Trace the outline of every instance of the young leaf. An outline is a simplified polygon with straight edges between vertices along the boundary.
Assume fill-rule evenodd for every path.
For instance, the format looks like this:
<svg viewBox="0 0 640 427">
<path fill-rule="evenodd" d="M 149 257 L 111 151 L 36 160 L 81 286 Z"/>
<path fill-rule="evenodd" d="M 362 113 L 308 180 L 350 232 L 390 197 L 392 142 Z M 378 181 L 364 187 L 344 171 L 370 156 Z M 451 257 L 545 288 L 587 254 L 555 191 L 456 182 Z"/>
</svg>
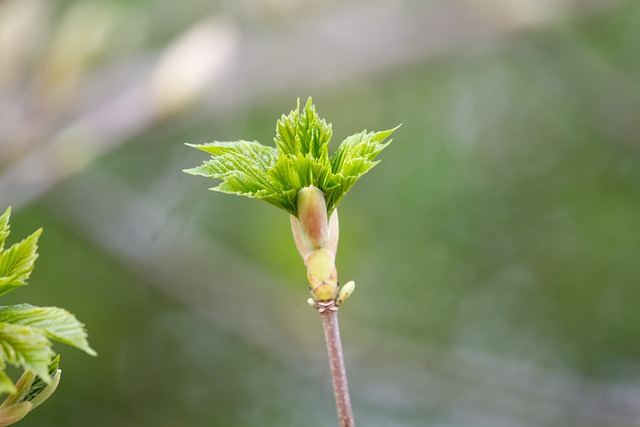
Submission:
<svg viewBox="0 0 640 427">
<path fill-rule="evenodd" d="M 341 144 L 338 149 L 331 157 L 330 162 L 334 178 L 337 182 L 334 190 L 327 194 L 327 203 L 330 211 L 335 207 L 358 179 L 372 168 L 380 162 L 374 160 L 380 152 L 392 142 L 392 140 L 385 141 L 399 126 L 389 130 L 372 133 L 368 133 L 364 131 L 346 138 Z"/>
<path fill-rule="evenodd" d="M 77 320 L 75 316 L 66 310 L 55 307 L 37 307 L 29 304 L 11 305 L 10 306 L 0 307 L 0 322 L 16 325 L 27 326 L 36 330 L 47 338 L 73 346 L 82 350 L 91 355 L 96 355 L 96 353 L 89 345 L 87 339 L 87 334 L 84 325 Z"/>
<path fill-rule="evenodd" d="M 48 366 L 51 359 L 54 355 L 51 345 L 51 341 L 36 328 L 26 326 L 0 322 L 0 359 L 15 366 L 19 366 L 26 370 L 33 371 L 42 378 L 48 378 Z"/>
<path fill-rule="evenodd" d="M 0 394 L 8 393 L 12 393 L 16 390 L 12 380 L 10 379 L 4 371 L 5 366 L 4 365 L 4 361 L 0 360 Z"/>
<path fill-rule="evenodd" d="M 29 277 L 34 267 L 34 263 L 38 256 L 37 251 L 37 245 L 38 239 L 43 229 L 39 229 L 31 235 L 20 242 L 13 245 L 9 248 L 0 252 L 0 296 L 18 287 L 26 285 Z"/>
<path fill-rule="evenodd" d="M 183 171 L 187 173 L 218 179 L 223 182 L 211 190 L 257 198 L 261 194 L 276 191 L 270 184 L 266 171 L 276 162 L 277 156 L 276 150 L 272 147 L 266 147 L 254 141 L 239 141 L 235 142 L 219 142 L 197 145 L 188 145 L 213 155 L 212 159 L 206 162 L 201 166 Z"/>
<path fill-rule="evenodd" d="M 199 145 L 189 145 L 211 154 L 212 158 L 198 167 L 183 171 L 187 173 L 217 179 L 222 181 L 214 190 L 263 200 L 284 210 L 297 217 L 297 193 L 304 187 L 315 186 L 324 192 L 327 202 L 327 209 L 329 216 L 353 184 L 365 173 L 378 163 L 373 159 L 392 141 L 383 142 L 395 129 L 374 133 L 361 132 L 346 139 L 334 154 L 330 156 L 328 147 L 332 133 L 331 125 L 319 117 L 310 97 L 301 112 L 299 99 L 296 109 L 277 120 L 275 142 L 276 148 L 264 146 L 254 141 L 221 142 Z"/>
<path fill-rule="evenodd" d="M 327 164 L 323 164 L 312 159 L 299 154 L 295 156 L 290 155 L 281 157 L 276 164 L 268 172 L 270 179 L 285 191 L 293 190 L 297 193 L 302 188 L 313 185 L 318 188 L 328 187 L 327 186 L 331 179 L 331 167 Z"/>
<path fill-rule="evenodd" d="M 0 216 L 0 253 L 4 248 L 4 244 L 10 232 L 9 220 L 11 212 L 11 208 L 9 206 L 6 210 L 2 216 Z"/>
<path fill-rule="evenodd" d="M 60 376 L 57 370 L 57 358 L 53 360 L 52 340 L 72 345 L 92 355 L 97 353 L 89 346 L 84 325 L 66 310 L 54 307 L 41 308 L 27 304 L 9 306 L 0 306 L 0 393 L 13 393 L 0 408 L 0 426 L 15 422 L 23 409 L 35 407 L 35 402 L 41 402 L 54 391 Z M 0 296 L 17 287 L 26 285 L 37 258 L 37 243 L 42 230 L 38 230 L 30 236 L 5 250 L 4 244 L 9 233 L 9 224 L 10 208 L 0 218 Z M 15 387 L 5 370 L 7 364 L 23 368 L 25 372 Z M 25 393 L 33 396 L 33 403 L 21 400 Z M 41 382 L 47 383 L 45 387 L 31 387 Z M 39 378 L 32 380 L 35 374 Z"/>
<path fill-rule="evenodd" d="M 276 136 L 274 139 L 280 156 L 291 155 L 296 156 L 298 155 L 307 156 L 314 159 L 321 164 L 328 164 L 328 146 L 332 133 L 331 125 L 327 123 L 317 115 L 316 111 L 311 98 L 309 98 L 301 115 L 299 111 L 300 104 L 298 100 L 296 109 L 291 111 L 289 115 L 281 117 L 276 126 Z"/>
</svg>

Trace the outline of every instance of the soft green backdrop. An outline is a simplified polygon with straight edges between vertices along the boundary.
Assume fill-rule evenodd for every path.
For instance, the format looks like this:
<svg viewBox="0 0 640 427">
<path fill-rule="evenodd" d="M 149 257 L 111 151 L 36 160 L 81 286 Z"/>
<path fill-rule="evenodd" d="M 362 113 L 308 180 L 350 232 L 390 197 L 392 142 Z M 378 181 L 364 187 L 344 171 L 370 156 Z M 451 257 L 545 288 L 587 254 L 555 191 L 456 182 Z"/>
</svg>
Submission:
<svg viewBox="0 0 640 427">
<path fill-rule="evenodd" d="M 266 204 L 206 191 L 215 183 L 179 172 L 207 158 L 182 144 L 245 138 L 271 144 L 277 118 L 294 107 L 296 98 L 313 97 L 319 114 L 334 124 L 334 144 L 362 129 L 383 130 L 403 122 L 377 168 L 355 185 L 340 207 L 341 239 L 337 262 L 342 281 L 354 279 L 359 288 L 340 313 L 355 417 L 360 426 L 632 427 L 640 421 L 640 3 L 636 1 L 583 2 L 487 1 L 265 2 L 143 1 L 0 1 L 0 34 L 22 34 L 23 50 L 0 44 L 5 60 L 0 71 L 0 210 L 13 204 L 13 240 L 43 226 L 40 255 L 30 286 L 5 297 L 4 301 L 67 307 L 87 324 L 98 359 L 61 346 L 63 375 L 57 394 L 23 421 L 22 426 L 337 426 L 320 321 L 307 304 L 305 271 L 292 242 L 287 215 Z M 19 32 L 7 24 L 26 21 Z"/>
</svg>

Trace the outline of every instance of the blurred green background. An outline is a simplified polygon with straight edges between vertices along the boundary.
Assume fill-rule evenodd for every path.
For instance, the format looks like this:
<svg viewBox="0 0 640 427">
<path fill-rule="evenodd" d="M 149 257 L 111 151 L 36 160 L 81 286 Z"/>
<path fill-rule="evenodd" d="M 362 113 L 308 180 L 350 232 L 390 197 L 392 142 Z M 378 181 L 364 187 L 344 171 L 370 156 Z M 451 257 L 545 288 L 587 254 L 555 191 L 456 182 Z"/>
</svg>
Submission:
<svg viewBox="0 0 640 427">
<path fill-rule="evenodd" d="M 216 183 L 181 173 L 207 157 L 182 144 L 245 138 L 271 144 L 278 117 L 294 108 L 296 99 L 312 96 L 320 114 L 334 125 L 333 149 L 345 137 L 362 129 L 381 130 L 403 123 L 377 167 L 352 189 L 341 205 L 341 240 L 337 263 L 342 281 L 356 280 L 358 291 L 340 313 L 344 348 L 356 420 L 359 426 L 507 427 L 638 426 L 640 418 L 640 1 L 513 0 L 397 1 L 244 0 L 236 1 L 100 0 L 0 0 L 0 209 L 14 206 L 12 242 L 43 226 L 40 255 L 29 286 L 4 297 L 3 304 L 20 302 L 67 307 L 87 324 L 98 359 L 61 345 L 63 377 L 56 395 L 22 421 L 21 426 L 337 426 L 321 324 L 307 304 L 305 270 L 292 242 L 287 215 L 266 204 L 206 191 Z"/>
</svg>

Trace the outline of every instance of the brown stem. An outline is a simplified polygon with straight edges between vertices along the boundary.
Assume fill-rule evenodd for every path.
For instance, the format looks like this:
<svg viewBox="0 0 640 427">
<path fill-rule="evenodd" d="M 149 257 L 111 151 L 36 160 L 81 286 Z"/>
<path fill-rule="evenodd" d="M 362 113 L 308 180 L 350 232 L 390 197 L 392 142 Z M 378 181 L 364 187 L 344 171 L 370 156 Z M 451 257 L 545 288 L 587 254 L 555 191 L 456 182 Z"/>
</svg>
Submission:
<svg viewBox="0 0 640 427">
<path fill-rule="evenodd" d="M 320 314 L 322 320 L 331 370 L 334 391 L 340 427 L 354 427 L 355 425 L 351 406 L 343 355 L 338 322 L 337 311 L 326 310 Z"/>
</svg>

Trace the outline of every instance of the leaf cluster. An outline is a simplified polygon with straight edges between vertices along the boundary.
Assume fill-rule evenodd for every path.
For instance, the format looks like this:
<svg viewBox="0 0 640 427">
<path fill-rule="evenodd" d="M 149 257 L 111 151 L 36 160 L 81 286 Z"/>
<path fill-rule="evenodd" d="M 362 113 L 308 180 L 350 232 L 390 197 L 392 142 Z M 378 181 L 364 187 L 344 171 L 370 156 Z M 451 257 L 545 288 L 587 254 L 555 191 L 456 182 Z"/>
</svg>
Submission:
<svg viewBox="0 0 640 427">
<path fill-rule="evenodd" d="M 332 213 L 344 196 L 358 179 L 378 163 L 375 158 L 392 141 L 387 139 L 397 128 L 379 132 L 362 131 L 345 139 L 331 156 L 328 147 L 332 134 L 331 125 L 318 116 L 310 97 L 301 112 L 299 99 L 296 109 L 279 119 L 276 126 L 275 147 L 266 146 L 254 141 L 215 142 L 204 144 L 188 145 L 211 154 L 212 158 L 196 168 L 183 170 L 187 173 L 217 179 L 222 182 L 211 190 L 259 199 L 278 207 L 297 217 L 297 195 L 300 189 L 307 186 L 315 186 L 325 194 L 328 213 Z"/>
<path fill-rule="evenodd" d="M 64 309 L 56 307 L 39 307 L 28 304 L 0 306 L 0 393 L 15 393 L 20 391 L 5 372 L 7 365 L 16 366 L 33 375 L 29 384 L 29 388 L 23 391 L 25 396 L 29 395 L 35 397 L 40 389 L 51 382 L 55 375 L 51 370 L 51 364 L 55 354 L 52 348 L 52 341 L 58 341 L 78 348 L 91 355 L 96 355 L 95 351 L 89 346 L 84 325 L 76 319 L 74 315 Z M 8 208 L 0 218 L 0 296 L 15 289 L 26 285 L 38 256 L 37 251 L 37 243 L 42 230 L 40 229 L 21 241 L 5 249 L 5 243 L 10 231 L 9 219 L 11 212 Z"/>
</svg>

